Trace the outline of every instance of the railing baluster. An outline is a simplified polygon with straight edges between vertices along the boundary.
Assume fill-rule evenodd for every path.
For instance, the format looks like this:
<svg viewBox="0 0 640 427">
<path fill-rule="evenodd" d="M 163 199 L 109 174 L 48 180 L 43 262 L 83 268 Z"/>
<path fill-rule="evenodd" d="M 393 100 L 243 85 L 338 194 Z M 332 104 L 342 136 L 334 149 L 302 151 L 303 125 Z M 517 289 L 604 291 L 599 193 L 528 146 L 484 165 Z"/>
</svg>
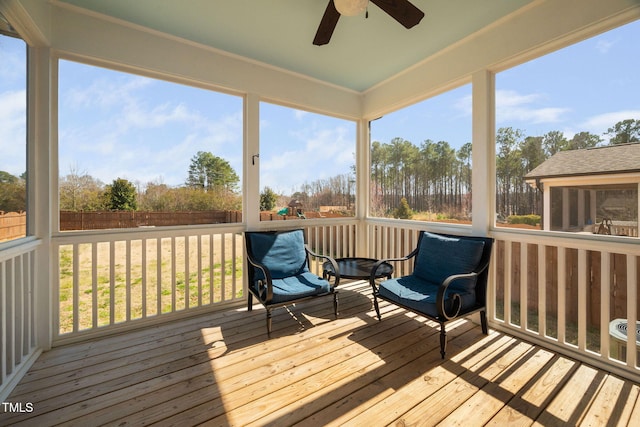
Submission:
<svg viewBox="0 0 640 427">
<path fill-rule="evenodd" d="M 601 356 L 606 360 L 610 360 L 611 355 L 610 348 L 610 342 L 609 327 L 611 319 L 610 306 L 611 284 L 610 280 L 611 264 L 611 253 L 602 251 L 600 254 L 601 271 L 600 278 L 601 282 L 600 299 L 601 303 L 600 304 L 600 324 L 601 332 L 600 336 L 601 342 Z"/>
<path fill-rule="evenodd" d="M 567 269 L 566 260 L 566 247 L 558 247 L 557 272 L 558 283 L 557 287 L 558 293 L 557 326 L 558 342 L 566 345 L 566 290 L 567 282 L 566 267 Z"/>
<path fill-rule="evenodd" d="M 220 243 L 221 265 L 221 270 L 220 274 L 221 282 L 221 301 L 227 301 L 226 290 L 226 243 L 225 245 L 226 239 L 226 232 L 221 235 Z"/>
<path fill-rule="evenodd" d="M 170 312 L 175 312 L 177 303 L 177 260 L 176 241 L 176 237 L 172 235 L 171 240 L 171 308 Z"/>
<path fill-rule="evenodd" d="M 5 351 L 3 360 L 7 361 L 6 373 L 9 374 L 13 373 L 14 366 L 16 365 L 14 357 L 15 340 L 14 315 L 15 287 L 15 257 L 11 257 L 5 265 L 7 269 L 7 287 L 3 301 L 5 301 L 5 316 L 3 320 L 3 324 L 5 329 L 5 335 L 6 339 L 3 343 L 3 348 L 7 351 Z"/>
<path fill-rule="evenodd" d="M 538 289 L 538 335 L 541 337 L 547 337 L 547 303 L 546 305 L 547 300 L 546 259 L 546 245 L 540 244 L 538 246 L 538 282 L 536 285 Z"/>
<path fill-rule="evenodd" d="M 110 289 L 109 302 L 110 311 L 109 320 L 110 318 L 109 324 L 112 325 L 115 323 L 115 242 L 111 241 L 109 243 L 109 275 Z"/>
<path fill-rule="evenodd" d="M 79 264 L 79 245 L 76 243 L 72 245 L 72 298 L 73 302 L 72 309 L 72 317 L 73 321 L 72 324 L 73 332 L 77 332 L 79 329 Z"/>
<path fill-rule="evenodd" d="M 190 236 L 184 236 L 184 269 L 184 308 L 189 310 L 190 306 L 190 245 Z"/>
<path fill-rule="evenodd" d="M 628 323 L 627 334 L 627 349 L 626 360 L 629 367 L 637 367 L 637 336 L 636 332 L 638 315 L 636 302 L 638 294 L 638 286 L 637 257 L 633 255 L 627 255 L 627 319 Z"/>
<path fill-rule="evenodd" d="M 7 348 L 9 344 L 9 332 L 7 327 L 8 313 L 10 305 L 7 299 L 7 289 L 10 285 L 7 275 L 7 268 L 6 266 L 9 261 L 3 260 L 0 264 L 0 343 L 0 355 L 3 361 L 7 361 Z M 11 369 L 6 363 L 0 363 L 0 377 L 2 381 L 2 384 L 5 384 L 8 374 L 8 370 Z"/>
<path fill-rule="evenodd" d="M 235 265 L 236 261 L 236 249 L 237 251 L 236 244 L 236 236 L 233 232 L 231 235 L 232 241 L 232 261 L 231 265 L 232 279 L 232 292 L 231 299 L 235 298 L 235 296 L 237 293 L 236 285 L 237 277 Z"/>
<path fill-rule="evenodd" d="M 162 247 L 163 243 L 161 238 L 158 237 L 156 240 L 156 287 L 156 315 L 162 315 Z"/>
<path fill-rule="evenodd" d="M 209 303 L 213 304 L 215 300 L 215 296 L 214 294 L 215 290 L 214 285 L 215 274 L 214 267 L 215 267 L 214 260 L 214 240 L 215 236 L 212 232 L 209 235 Z"/>
<path fill-rule="evenodd" d="M 97 328 L 98 326 L 98 269 L 98 244 L 95 242 L 91 244 L 91 273 L 92 307 L 91 311 L 92 321 L 91 323 L 93 328 Z"/>
<path fill-rule="evenodd" d="M 590 285 L 587 279 L 587 251 L 583 249 L 579 249 L 578 252 L 578 349 L 583 352 L 587 347 L 587 290 Z"/>
<path fill-rule="evenodd" d="M 203 289 L 202 288 L 202 255 L 203 257 L 202 250 L 202 235 L 198 234 L 196 241 L 197 241 L 197 288 L 198 292 L 197 299 L 197 306 L 203 306 L 202 293 Z"/>
<path fill-rule="evenodd" d="M 528 245 L 524 243 L 520 243 L 520 284 L 519 282 L 520 290 L 520 327 L 523 331 L 528 329 L 528 312 L 529 308 L 528 303 L 528 270 L 529 272 L 528 263 Z"/>
<path fill-rule="evenodd" d="M 28 338 L 27 342 L 28 344 L 25 355 L 36 345 L 35 320 L 35 293 L 33 292 L 34 270 L 33 271 L 35 254 L 29 251 L 26 255 L 27 259 L 26 274 L 25 291 L 27 294 L 27 312 L 25 316 L 28 320 Z"/>
<path fill-rule="evenodd" d="M 125 268 L 125 315 L 126 322 L 131 320 L 132 301 L 131 290 L 131 266 L 132 262 L 131 245 L 131 239 L 127 239 L 125 242 L 125 255 L 126 259 Z"/>
<path fill-rule="evenodd" d="M 147 239 L 142 237 L 141 244 L 141 318 L 144 319 L 148 317 L 147 308 Z"/>
<path fill-rule="evenodd" d="M 512 326 L 511 303 L 512 298 L 511 285 L 513 281 L 512 251 L 512 242 L 505 242 L 504 249 L 505 253 L 504 260 L 505 281 L 504 282 L 504 299 L 503 303 L 504 311 L 504 320 L 505 324 Z"/>
</svg>

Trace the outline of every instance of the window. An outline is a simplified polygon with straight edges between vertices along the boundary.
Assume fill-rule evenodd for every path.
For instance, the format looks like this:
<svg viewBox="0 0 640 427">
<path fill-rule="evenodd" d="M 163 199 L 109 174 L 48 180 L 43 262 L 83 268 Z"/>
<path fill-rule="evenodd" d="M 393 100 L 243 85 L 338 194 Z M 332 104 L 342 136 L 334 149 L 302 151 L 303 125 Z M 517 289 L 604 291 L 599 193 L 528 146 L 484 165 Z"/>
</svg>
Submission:
<svg viewBox="0 0 640 427">
<path fill-rule="evenodd" d="M 260 149 L 261 221 L 278 220 L 290 217 L 299 218 L 337 217 L 354 216 L 355 206 L 355 161 L 356 123 L 349 121 L 263 102 L 260 106 Z"/>
<path fill-rule="evenodd" d="M 27 76 L 26 45 L 22 39 L 4 35 L 5 31 L 0 31 L 0 99 L 0 170 L 0 242 L 26 237 L 27 209 L 27 199 L 26 100 Z"/>
<path fill-rule="evenodd" d="M 640 20 L 603 34 L 500 73 L 496 76 L 497 172 L 496 176 L 498 225 L 560 231 L 588 233 L 608 230 L 613 234 L 623 236 L 637 236 L 638 218 L 638 198 L 640 150 L 640 84 L 636 73 L 640 66 L 640 47 L 636 42 L 640 36 Z"/>
<path fill-rule="evenodd" d="M 471 184 L 472 156 L 471 85 L 466 85 L 390 114 L 371 122 L 371 216 L 390 217 L 428 221 L 442 221 L 471 224 Z"/>
<path fill-rule="evenodd" d="M 64 230 L 235 222 L 241 221 L 241 191 L 243 124 L 243 101 L 240 97 L 68 61 L 59 60 L 59 175 L 60 229 Z"/>
</svg>

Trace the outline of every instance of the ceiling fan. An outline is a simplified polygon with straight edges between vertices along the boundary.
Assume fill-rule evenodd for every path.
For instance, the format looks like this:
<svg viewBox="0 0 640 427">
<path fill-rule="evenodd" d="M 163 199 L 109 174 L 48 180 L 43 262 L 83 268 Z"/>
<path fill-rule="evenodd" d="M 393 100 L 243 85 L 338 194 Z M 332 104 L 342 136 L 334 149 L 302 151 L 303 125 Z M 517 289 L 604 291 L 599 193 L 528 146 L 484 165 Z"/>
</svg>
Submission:
<svg viewBox="0 0 640 427">
<path fill-rule="evenodd" d="M 341 15 L 349 16 L 353 16 L 365 11 L 370 0 L 330 0 L 328 4 L 318 28 L 312 44 L 320 46 L 329 43 L 330 39 L 339 19 Z M 371 0 L 376 5 L 405 27 L 408 29 L 418 24 L 424 16 L 424 13 L 407 0 Z"/>
</svg>

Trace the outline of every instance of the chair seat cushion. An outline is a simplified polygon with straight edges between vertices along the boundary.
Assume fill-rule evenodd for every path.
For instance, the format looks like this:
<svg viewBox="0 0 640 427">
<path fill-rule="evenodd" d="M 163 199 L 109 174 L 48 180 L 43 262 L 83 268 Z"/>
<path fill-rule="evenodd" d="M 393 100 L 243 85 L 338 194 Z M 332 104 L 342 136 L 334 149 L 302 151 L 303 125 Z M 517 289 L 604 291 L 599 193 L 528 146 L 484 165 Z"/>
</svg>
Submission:
<svg viewBox="0 0 640 427">
<path fill-rule="evenodd" d="M 437 294 L 439 285 L 422 279 L 413 275 L 387 280 L 381 283 L 379 289 L 379 295 L 383 298 L 411 309 L 418 312 L 434 318 L 438 317 L 437 303 Z M 450 296 L 458 292 L 462 300 L 461 313 L 471 308 L 475 305 L 475 293 L 473 290 L 449 289 L 445 297 L 445 311 L 450 314 L 453 310 L 453 300 Z"/>
<path fill-rule="evenodd" d="M 297 275 L 273 280 L 273 297 L 270 304 L 275 304 L 282 303 L 310 296 L 325 294 L 331 292 L 331 287 L 329 282 L 310 272 L 305 272 Z"/>
</svg>

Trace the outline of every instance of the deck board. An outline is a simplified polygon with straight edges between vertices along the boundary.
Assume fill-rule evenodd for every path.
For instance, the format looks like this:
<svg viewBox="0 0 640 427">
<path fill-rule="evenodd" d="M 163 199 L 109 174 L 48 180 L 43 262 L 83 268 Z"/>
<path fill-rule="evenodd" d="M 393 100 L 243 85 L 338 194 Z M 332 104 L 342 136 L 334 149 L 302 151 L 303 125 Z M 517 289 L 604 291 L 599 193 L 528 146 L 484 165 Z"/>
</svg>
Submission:
<svg viewBox="0 0 640 427">
<path fill-rule="evenodd" d="M 55 348 L 40 357 L 6 400 L 33 404 L 33 413 L 0 414 L 0 425 L 48 426 L 53 425 L 211 425 L 215 426 L 424 425 L 629 425 L 640 416 L 640 386 L 521 340 L 493 331 L 486 337 L 473 322 L 464 319 L 450 324 L 447 360 L 440 360 L 437 324 L 386 303 L 381 305 L 383 321 L 376 320 L 367 284 L 355 281 L 341 286 L 339 319 L 333 319 L 331 299 L 315 300 L 274 312 L 272 340 L 266 338 L 264 309 L 257 308 L 252 312 L 240 309 L 204 315 L 85 342 Z"/>
</svg>

